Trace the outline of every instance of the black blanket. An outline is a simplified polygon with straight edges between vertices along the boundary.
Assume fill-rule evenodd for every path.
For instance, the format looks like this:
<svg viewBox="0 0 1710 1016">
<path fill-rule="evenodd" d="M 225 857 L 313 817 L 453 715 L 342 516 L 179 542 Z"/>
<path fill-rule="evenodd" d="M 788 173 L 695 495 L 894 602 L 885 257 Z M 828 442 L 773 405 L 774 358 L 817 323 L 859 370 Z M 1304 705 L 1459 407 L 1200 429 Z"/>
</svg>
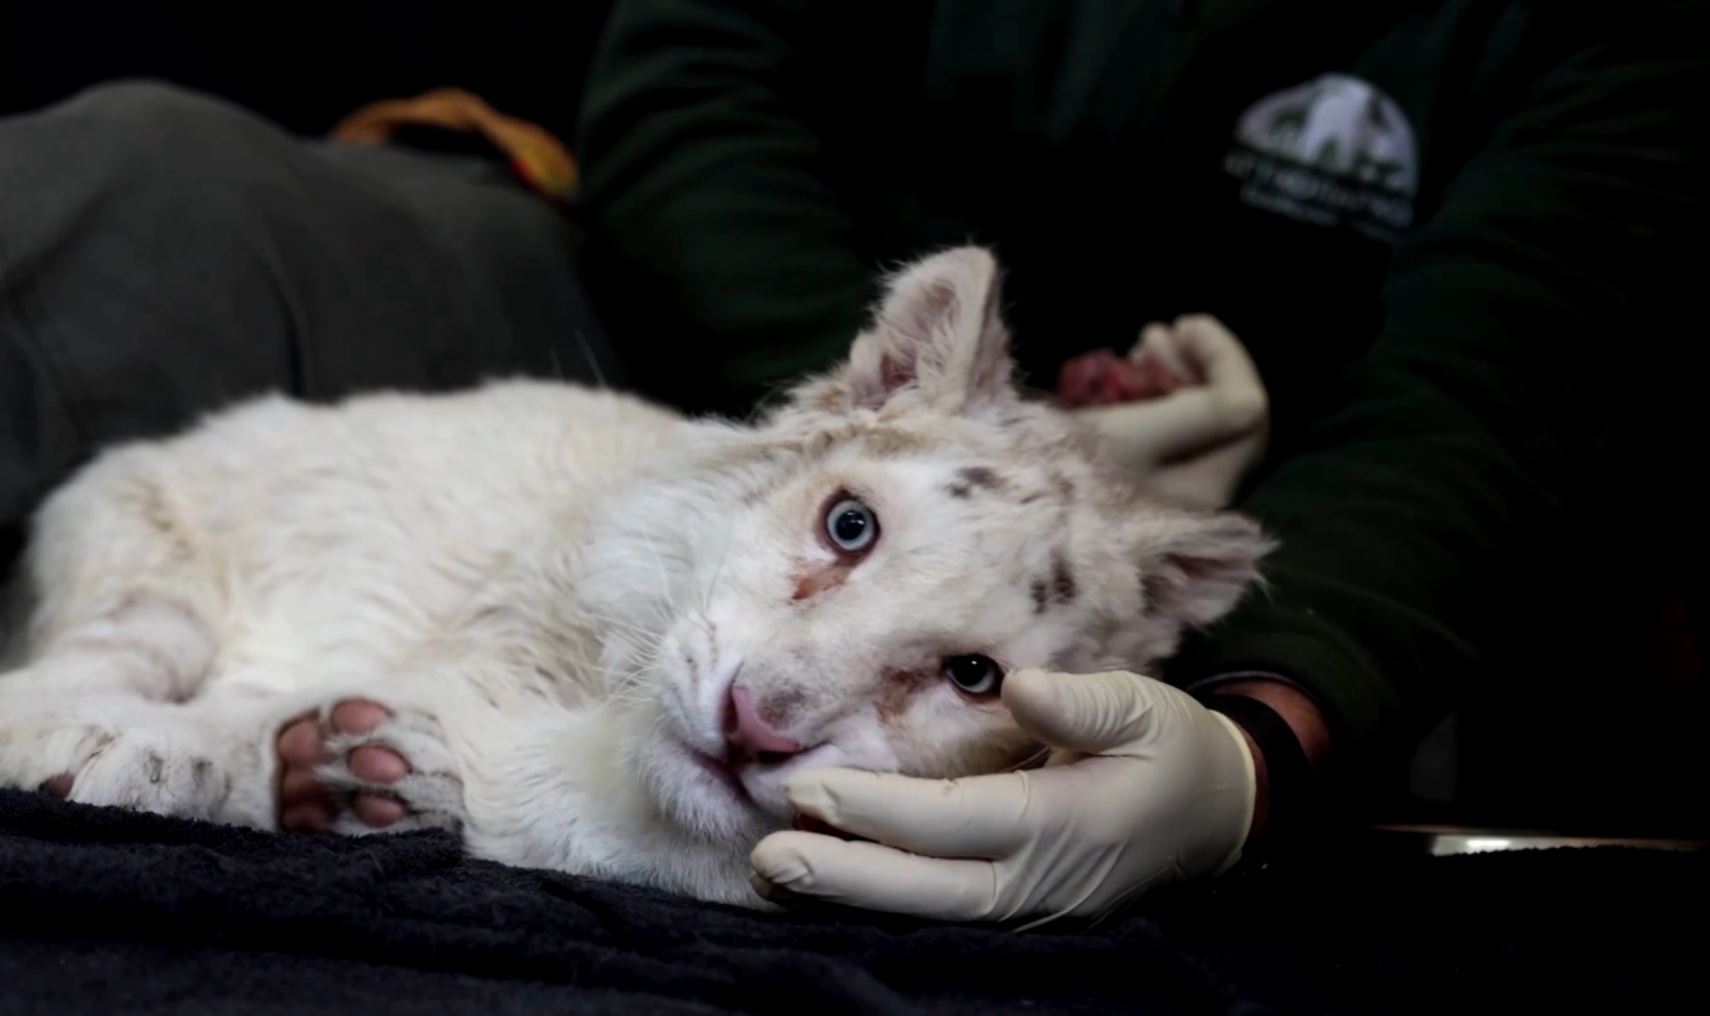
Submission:
<svg viewBox="0 0 1710 1016">
<path fill-rule="evenodd" d="M 1351 841 L 1301 859 L 1148 901 L 1140 911 L 1096 925 L 1023 933 L 831 914 L 766 915 L 463 859 L 449 837 L 426 833 L 347 840 L 271 835 L 68 805 L 37 795 L 0 792 L 0 1012 L 113 1012 L 536 1012 L 1066 1012 L 1459 1011 L 1515 1002 L 1534 1012 L 1559 1004 L 1645 1011 L 1675 993 L 1691 998 L 1705 950 L 1710 861 L 1705 855 L 1605 849 L 1543 851 L 1441 858 Z"/>
</svg>

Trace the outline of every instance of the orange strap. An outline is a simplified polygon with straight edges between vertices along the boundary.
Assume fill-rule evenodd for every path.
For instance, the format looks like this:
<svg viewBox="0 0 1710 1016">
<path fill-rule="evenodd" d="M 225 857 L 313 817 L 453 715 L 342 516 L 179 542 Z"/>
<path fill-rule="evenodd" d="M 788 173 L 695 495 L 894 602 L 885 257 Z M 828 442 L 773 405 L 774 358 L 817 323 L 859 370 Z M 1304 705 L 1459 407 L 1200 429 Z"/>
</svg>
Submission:
<svg viewBox="0 0 1710 1016">
<path fill-rule="evenodd" d="M 501 114 L 476 95 L 459 89 L 448 88 L 431 91 L 410 99 L 383 100 L 363 107 L 340 121 L 329 135 L 335 141 L 359 144 L 378 144 L 390 139 L 399 128 L 412 125 L 428 125 L 455 131 L 478 132 L 508 157 L 515 172 L 529 186 L 555 201 L 567 202 L 575 196 L 578 183 L 577 165 L 565 147 L 551 134 L 539 126 Z"/>
</svg>

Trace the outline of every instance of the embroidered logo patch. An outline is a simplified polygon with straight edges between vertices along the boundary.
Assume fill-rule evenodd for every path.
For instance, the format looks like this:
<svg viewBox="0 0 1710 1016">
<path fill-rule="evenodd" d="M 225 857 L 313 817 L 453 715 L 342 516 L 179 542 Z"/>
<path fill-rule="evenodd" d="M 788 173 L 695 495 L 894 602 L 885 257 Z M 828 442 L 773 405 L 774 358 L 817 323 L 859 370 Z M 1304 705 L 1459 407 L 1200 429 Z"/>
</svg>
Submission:
<svg viewBox="0 0 1710 1016">
<path fill-rule="evenodd" d="M 1347 226 L 1390 243 L 1412 225 L 1418 181 L 1417 151 L 1412 127 L 1397 104 L 1371 84 L 1347 75 L 1326 74 L 1311 82 L 1270 95 L 1249 108 L 1237 121 L 1234 144 L 1223 165 L 1240 182 L 1243 202 L 1305 222 L 1327 226 Z"/>
</svg>

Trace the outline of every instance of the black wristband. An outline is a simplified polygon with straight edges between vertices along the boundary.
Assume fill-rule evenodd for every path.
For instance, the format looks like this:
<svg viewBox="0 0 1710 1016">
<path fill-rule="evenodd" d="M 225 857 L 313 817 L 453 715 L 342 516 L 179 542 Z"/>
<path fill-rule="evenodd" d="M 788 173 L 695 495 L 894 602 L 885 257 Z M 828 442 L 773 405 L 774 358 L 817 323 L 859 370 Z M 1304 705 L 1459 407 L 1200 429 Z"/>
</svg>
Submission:
<svg viewBox="0 0 1710 1016">
<path fill-rule="evenodd" d="M 1249 696 L 1225 693 L 1210 695 L 1202 701 L 1206 706 L 1229 717 L 1250 736 L 1262 755 L 1267 777 L 1267 824 L 1260 840 L 1271 841 L 1305 819 L 1310 810 L 1313 793 L 1313 776 L 1305 753 L 1292 727 L 1268 704 Z"/>
</svg>

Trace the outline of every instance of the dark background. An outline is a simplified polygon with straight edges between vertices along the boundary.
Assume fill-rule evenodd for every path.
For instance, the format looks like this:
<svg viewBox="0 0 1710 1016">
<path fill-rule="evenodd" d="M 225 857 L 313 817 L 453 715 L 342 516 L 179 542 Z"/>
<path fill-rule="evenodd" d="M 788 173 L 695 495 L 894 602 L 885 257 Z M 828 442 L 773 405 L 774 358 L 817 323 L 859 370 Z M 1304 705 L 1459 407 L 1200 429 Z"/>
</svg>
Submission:
<svg viewBox="0 0 1710 1016">
<path fill-rule="evenodd" d="M 452 9 L 417 3 L 354 2 L 235 10 L 183 3 L 0 3 L 0 115 L 36 109 L 100 81 L 126 77 L 160 78 L 228 97 L 301 134 L 317 135 L 366 102 L 453 85 L 476 92 L 502 111 L 538 123 L 569 142 L 585 71 L 608 5 L 605 0 L 542 5 L 487 3 Z M 1661 618 L 1656 642 L 1633 646 L 1631 668 L 1622 673 L 1527 675 L 1523 690 L 1472 701 L 1433 736 L 1415 760 L 1410 786 L 1380 808 L 1378 818 L 1589 834 L 1710 836 L 1704 723 L 1710 698 L 1700 647 L 1707 645 L 1703 584 L 1700 580 Z"/>
<path fill-rule="evenodd" d="M 478 93 L 502 111 L 539 124 L 568 140 L 585 70 L 608 6 L 607 0 L 578 0 L 549 4 L 504 3 L 444 4 L 391 2 L 301 3 L 286 5 L 226 5 L 142 1 L 73 3 L 0 1 L 0 113 L 32 109 L 67 96 L 91 84 L 119 77 L 157 77 L 228 97 L 300 133 L 320 134 L 361 104 L 454 84 Z"/>
</svg>

